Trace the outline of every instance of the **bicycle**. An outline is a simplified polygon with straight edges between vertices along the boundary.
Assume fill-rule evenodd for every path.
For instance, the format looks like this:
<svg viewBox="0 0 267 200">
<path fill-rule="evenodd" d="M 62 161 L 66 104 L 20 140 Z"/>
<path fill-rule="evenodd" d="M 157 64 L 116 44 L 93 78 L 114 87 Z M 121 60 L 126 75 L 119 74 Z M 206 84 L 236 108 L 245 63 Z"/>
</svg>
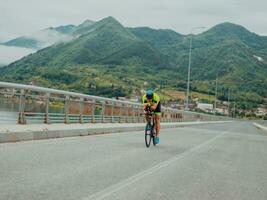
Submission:
<svg viewBox="0 0 267 200">
<path fill-rule="evenodd" d="M 149 106 L 147 109 L 147 114 L 149 118 L 149 119 L 146 125 L 145 130 L 145 143 L 147 148 L 149 148 L 149 147 L 151 143 L 151 139 L 153 142 L 154 147 L 156 144 L 156 139 L 155 124 L 155 120 L 154 116 L 155 118 L 154 110 L 153 112 Z"/>
</svg>

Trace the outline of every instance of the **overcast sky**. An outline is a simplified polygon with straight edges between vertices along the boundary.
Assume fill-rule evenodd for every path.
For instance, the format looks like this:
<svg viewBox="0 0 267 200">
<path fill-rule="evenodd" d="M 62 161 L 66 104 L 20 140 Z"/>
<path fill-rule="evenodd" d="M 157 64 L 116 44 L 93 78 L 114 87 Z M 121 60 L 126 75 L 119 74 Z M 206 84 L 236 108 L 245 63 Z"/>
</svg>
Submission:
<svg viewBox="0 0 267 200">
<path fill-rule="evenodd" d="M 244 26 L 251 31 L 263 35 L 267 35 L 267 0 L 0 0 L 0 41 L 5 41 L 21 35 L 26 35 L 32 32 L 52 26 L 56 26 L 70 24 L 79 24 L 86 19 L 99 20 L 108 16 L 113 16 L 125 26 L 133 27 L 140 26 L 149 26 L 155 28 L 165 28 L 172 29 L 183 34 L 188 34 L 191 28 L 197 26 L 204 26 L 209 28 L 215 25 L 226 21 L 236 23 Z"/>
</svg>

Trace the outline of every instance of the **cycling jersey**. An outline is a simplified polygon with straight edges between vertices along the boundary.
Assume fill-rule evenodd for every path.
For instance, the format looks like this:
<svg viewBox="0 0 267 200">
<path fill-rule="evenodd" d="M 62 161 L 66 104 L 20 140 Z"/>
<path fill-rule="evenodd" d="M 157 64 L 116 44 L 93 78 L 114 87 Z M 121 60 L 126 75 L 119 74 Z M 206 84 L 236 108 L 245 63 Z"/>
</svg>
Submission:
<svg viewBox="0 0 267 200">
<path fill-rule="evenodd" d="M 146 96 L 146 93 L 142 98 L 142 102 L 145 103 L 151 103 L 152 105 L 157 104 L 158 104 L 154 112 L 156 113 L 154 114 L 160 115 L 161 109 L 160 97 L 155 93 L 153 94 L 153 98 L 149 100 Z"/>
</svg>

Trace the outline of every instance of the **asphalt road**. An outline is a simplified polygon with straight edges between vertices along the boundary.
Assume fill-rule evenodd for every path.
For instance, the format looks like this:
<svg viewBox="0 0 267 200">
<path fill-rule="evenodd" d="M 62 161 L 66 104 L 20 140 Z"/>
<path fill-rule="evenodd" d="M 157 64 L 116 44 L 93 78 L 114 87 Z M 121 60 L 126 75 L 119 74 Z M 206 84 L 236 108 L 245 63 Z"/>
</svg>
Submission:
<svg viewBox="0 0 267 200">
<path fill-rule="evenodd" d="M 250 122 L 238 122 L 232 123 L 188 126 L 180 128 L 162 130 L 160 146 L 145 148 L 143 132 L 136 132 L 68 138 L 0 144 L 0 200 L 29 200 L 33 199 L 78 200 L 104 199 L 121 200 L 147 200 L 151 199 L 156 200 L 224 200 L 228 199 L 239 200 L 267 200 L 267 133 L 257 129 Z"/>
</svg>

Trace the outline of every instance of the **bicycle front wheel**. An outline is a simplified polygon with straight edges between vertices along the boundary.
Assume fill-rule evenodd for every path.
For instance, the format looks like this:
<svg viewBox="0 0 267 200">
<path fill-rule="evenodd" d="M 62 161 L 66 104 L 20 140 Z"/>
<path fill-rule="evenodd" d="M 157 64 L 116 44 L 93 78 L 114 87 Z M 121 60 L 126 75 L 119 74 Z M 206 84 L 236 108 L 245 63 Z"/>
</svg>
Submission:
<svg viewBox="0 0 267 200">
<path fill-rule="evenodd" d="M 154 147 L 156 144 L 156 137 L 155 126 L 152 126 L 151 129 L 151 134 L 150 132 L 153 143 Z"/>
<path fill-rule="evenodd" d="M 150 128 L 151 130 L 151 125 L 149 124 L 146 125 L 145 134 L 145 141 L 146 147 L 149 147 L 151 142 L 151 133 Z"/>
</svg>

